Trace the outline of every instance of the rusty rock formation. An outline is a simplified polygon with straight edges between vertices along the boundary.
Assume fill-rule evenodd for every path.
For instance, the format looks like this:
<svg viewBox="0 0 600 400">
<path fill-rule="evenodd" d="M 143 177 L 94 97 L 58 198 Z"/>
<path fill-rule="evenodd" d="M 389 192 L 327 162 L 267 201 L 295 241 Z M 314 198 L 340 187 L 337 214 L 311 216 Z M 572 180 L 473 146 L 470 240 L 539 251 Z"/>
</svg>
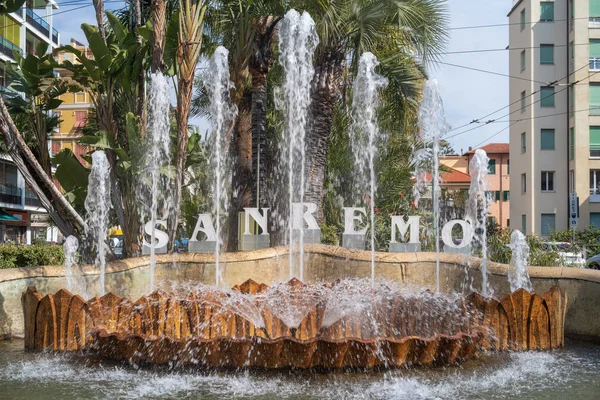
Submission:
<svg viewBox="0 0 600 400">
<path fill-rule="evenodd" d="M 342 315 L 325 325 L 326 299 L 304 294 L 308 286 L 294 279 L 285 284 L 285 295 L 302 310 L 297 326 L 287 326 L 282 319 L 288 320 L 276 311 L 287 299 L 277 299 L 278 304 L 269 304 L 262 295 L 271 289 L 267 286 L 250 280 L 233 288 L 234 293 L 252 295 L 246 304 L 231 306 L 231 293 L 210 289 L 182 294 L 157 291 L 134 302 L 110 294 L 87 301 L 64 290 L 42 297 L 32 286 L 21 296 L 25 318 L 25 348 L 29 350 L 72 351 L 84 349 L 94 351 L 106 358 L 144 364 L 196 365 L 209 367 L 312 368 L 387 368 L 417 365 L 449 365 L 471 358 L 480 350 L 520 350 L 557 348 L 563 345 L 566 296 L 557 286 L 540 296 L 521 289 L 499 301 L 474 293 L 461 300 L 457 309 L 444 315 L 444 308 L 437 309 L 431 294 L 406 299 L 398 295 L 373 301 L 367 318 Z"/>
</svg>

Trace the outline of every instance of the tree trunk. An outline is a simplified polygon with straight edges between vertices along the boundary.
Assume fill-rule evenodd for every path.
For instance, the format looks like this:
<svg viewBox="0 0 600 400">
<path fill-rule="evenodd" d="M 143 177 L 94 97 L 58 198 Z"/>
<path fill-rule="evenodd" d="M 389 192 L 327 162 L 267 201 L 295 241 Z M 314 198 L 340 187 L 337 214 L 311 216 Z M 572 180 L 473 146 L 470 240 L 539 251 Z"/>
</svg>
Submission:
<svg viewBox="0 0 600 400">
<path fill-rule="evenodd" d="M 255 148 L 256 160 L 257 165 L 253 171 L 255 175 L 251 178 L 254 184 L 255 206 L 260 207 L 265 204 L 265 180 L 266 176 L 265 161 L 266 161 L 264 156 L 265 152 L 267 119 L 266 109 L 267 105 L 267 72 L 263 70 L 252 70 L 252 103 L 251 107 L 252 117 L 252 136 L 253 144 Z"/>
<path fill-rule="evenodd" d="M 146 136 L 146 110 L 145 106 L 146 90 L 146 81 L 145 70 L 142 66 L 138 73 L 137 86 L 136 109 L 136 113 L 138 120 L 138 125 L 141 138 Z M 140 0 L 135 0 L 135 27 L 137 28 L 141 27 L 142 23 L 141 19 L 142 17 Z M 138 33 L 137 37 L 138 47 L 137 57 L 142 57 L 141 51 L 142 45 L 142 37 Z"/>
<path fill-rule="evenodd" d="M 324 182 L 329 146 L 329 138 L 333 121 L 335 103 L 340 93 L 340 83 L 342 74 L 343 54 L 339 48 L 328 48 L 321 51 L 317 59 L 311 91 L 312 100 L 309 111 L 310 126 L 306 133 L 305 146 L 306 161 L 305 180 L 305 190 L 304 201 L 318 204 L 317 219 L 322 222 L 323 216 L 322 206 L 324 187 Z"/>
<path fill-rule="evenodd" d="M 252 116 L 249 96 L 244 96 L 241 100 L 238 106 L 238 114 L 236 123 L 234 129 L 234 138 L 233 143 L 234 149 L 234 158 L 232 176 L 232 191 L 231 206 L 229 210 L 229 227 L 227 247 L 227 251 L 236 251 L 238 248 L 238 213 L 243 211 L 244 207 L 251 207 L 253 198 L 252 189 L 253 184 L 252 173 Z"/>
<path fill-rule="evenodd" d="M 106 41 L 106 35 L 103 22 L 104 9 L 103 0 L 93 0 L 93 4 L 95 9 L 97 23 L 98 25 L 98 30 L 99 34 L 103 40 L 104 41 Z"/>
<path fill-rule="evenodd" d="M 154 0 L 152 4 L 153 41 L 152 62 L 152 72 L 156 73 L 164 70 L 164 64 L 163 60 L 164 52 L 166 29 L 166 0 Z"/>
<path fill-rule="evenodd" d="M 25 142 L 15 126 L 10 116 L 2 98 L 0 96 L 0 131 L 4 138 L 9 153 L 27 183 L 37 195 L 44 207 L 48 212 L 50 217 L 64 236 L 75 235 L 80 235 L 83 231 L 85 227 L 85 223 L 81 216 L 77 213 L 55 185 L 50 176 L 46 174 Z"/>
</svg>

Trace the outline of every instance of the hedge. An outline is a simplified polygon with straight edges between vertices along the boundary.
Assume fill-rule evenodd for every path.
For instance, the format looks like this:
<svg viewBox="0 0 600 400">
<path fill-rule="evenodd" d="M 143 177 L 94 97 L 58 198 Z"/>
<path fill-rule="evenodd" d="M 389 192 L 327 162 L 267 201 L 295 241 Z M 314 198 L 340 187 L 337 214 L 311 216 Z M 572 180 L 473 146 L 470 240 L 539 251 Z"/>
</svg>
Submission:
<svg viewBox="0 0 600 400">
<path fill-rule="evenodd" d="M 0 244 L 0 269 L 31 266 L 54 265 L 61 265 L 64 261 L 64 254 L 62 246 L 58 245 L 30 245 L 30 246 L 10 244 Z"/>
</svg>

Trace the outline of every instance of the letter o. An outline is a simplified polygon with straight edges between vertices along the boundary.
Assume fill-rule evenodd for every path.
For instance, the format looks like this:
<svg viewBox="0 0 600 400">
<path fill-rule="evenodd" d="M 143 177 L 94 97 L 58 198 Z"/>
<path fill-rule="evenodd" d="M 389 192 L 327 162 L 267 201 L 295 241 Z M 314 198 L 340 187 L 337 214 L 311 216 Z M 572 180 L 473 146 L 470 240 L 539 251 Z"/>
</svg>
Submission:
<svg viewBox="0 0 600 400">
<path fill-rule="evenodd" d="M 474 230 L 472 226 L 467 221 L 461 220 L 455 219 L 457 220 L 452 220 L 445 224 L 442 230 L 442 239 L 444 244 L 452 248 L 459 249 L 466 247 L 470 244 L 473 238 L 474 234 Z M 463 233 L 463 237 L 461 243 L 457 245 L 453 242 L 452 237 L 452 230 L 455 225 L 461 225 Z"/>
</svg>

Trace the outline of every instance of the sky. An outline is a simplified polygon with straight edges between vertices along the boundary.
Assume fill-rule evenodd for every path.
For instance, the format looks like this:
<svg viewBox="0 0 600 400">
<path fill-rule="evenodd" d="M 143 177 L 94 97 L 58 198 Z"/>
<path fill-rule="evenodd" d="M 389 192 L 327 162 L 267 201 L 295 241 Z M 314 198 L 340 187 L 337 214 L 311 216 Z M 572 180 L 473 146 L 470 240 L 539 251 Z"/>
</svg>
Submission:
<svg viewBox="0 0 600 400">
<path fill-rule="evenodd" d="M 439 63 L 429 68 L 429 77 L 438 79 L 447 121 L 452 130 L 446 136 L 459 135 L 448 139 L 456 152 L 467 151 L 468 147 L 493 142 L 508 142 L 508 129 L 496 135 L 496 133 L 507 127 L 509 123 L 492 123 L 463 134 L 459 134 L 476 126 L 472 125 L 461 129 L 456 129 L 491 112 L 508 105 L 508 78 Z M 450 19 L 449 41 L 446 52 L 458 52 L 485 49 L 505 49 L 508 44 L 508 29 L 506 25 L 488 28 L 460 29 L 456 28 L 501 24 L 507 24 L 509 20 L 506 16 L 512 5 L 512 0 L 447 0 Z M 62 44 L 67 44 L 72 37 L 81 42 L 86 42 L 79 25 L 84 22 L 96 25 L 92 0 L 82 0 L 74 5 L 72 0 L 57 0 L 60 7 L 53 19 L 54 27 L 59 30 Z M 439 55 L 441 62 L 496 72 L 502 74 L 508 74 L 508 51 L 504 51 L 452 54 Z M 125 3 L 117 0 L 105 0 L 105 9 L 121 8 Z M 197 119 L 189 122 L 199 125 L 202 131 L 208 128 L 205 120 Z M 504 111 L 486 118 L 499 117 L 507 113 Z M 88 1 L 90 6 L 81 8 Z"/>
</svg>

